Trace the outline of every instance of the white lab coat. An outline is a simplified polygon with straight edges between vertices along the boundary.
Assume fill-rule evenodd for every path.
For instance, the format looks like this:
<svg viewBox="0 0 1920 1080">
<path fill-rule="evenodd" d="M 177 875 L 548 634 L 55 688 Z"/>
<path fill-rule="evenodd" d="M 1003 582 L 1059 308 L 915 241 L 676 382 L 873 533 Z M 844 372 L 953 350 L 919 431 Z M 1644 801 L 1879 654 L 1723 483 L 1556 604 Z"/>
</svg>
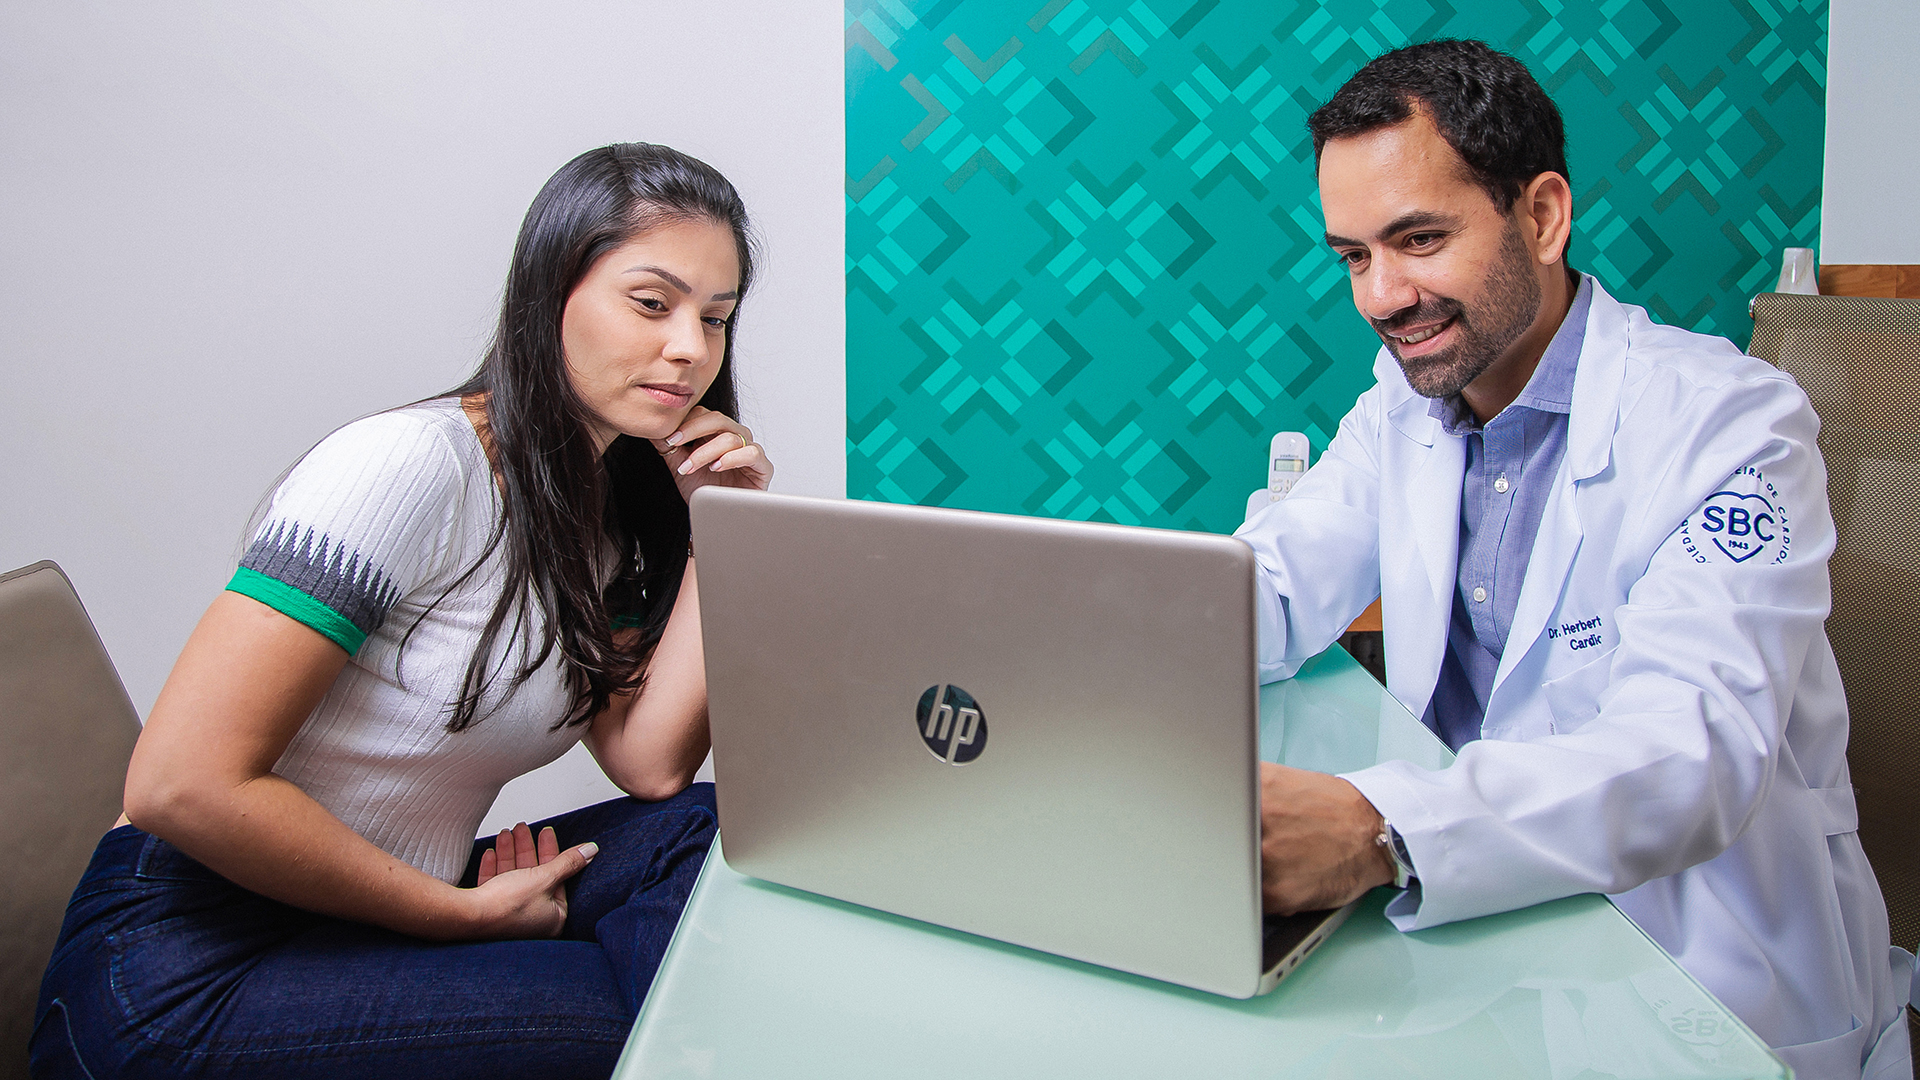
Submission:
<svg viewBox="0 0 1920 1080">
<path fill-rule="evenodd" d="M 1433 772 L 1395 761 L 1346 776 L 1403 834 L 1423 887 L 1389 908 L 1401 929 L 1417 929 L 1585 892 L 1603 892 L 1806 1077 L 1856 1077 L 1885 1030 L 1870 1072 L 1907 1067 L 1903 977 L 1896 992 L 1885 903 L 1861 847 L 1845 752 L 1849 715 L 1823 624 L 1831 601 L 1826 563 L 1835 544 L 1814 412 L 1791 378 L 1724 341 L 1657 324 L 1596 286 L 1575 380 L 1566 452 L 1545 508 L 1481 732 L 1449 769 Z M 1416 717 L 1425 713 L 1442 664 L 1455 588 L 1464 456 L 1383 348 L 1375 363 L 1376 383 L 1344 418 L 1332 444 L 1286 499 L 1258 512 L 1240 531 L 1261 564 L 1262 678 L 1283 678 L 1335 639 L 1377 594 L 1383 601 L 1388 688 Z"/>
</svg>

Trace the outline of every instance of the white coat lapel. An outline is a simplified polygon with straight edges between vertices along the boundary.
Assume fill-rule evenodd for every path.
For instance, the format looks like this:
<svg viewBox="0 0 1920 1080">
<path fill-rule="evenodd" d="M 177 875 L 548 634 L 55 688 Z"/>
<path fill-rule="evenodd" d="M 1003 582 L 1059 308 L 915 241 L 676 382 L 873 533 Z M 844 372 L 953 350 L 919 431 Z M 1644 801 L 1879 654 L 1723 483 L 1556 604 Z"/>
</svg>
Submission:
<svg viewBox="0 0 1920 1080">
<path fill-rule="evenodd" d="M 1602 473 L 1609 466 L 1628 345 L 1628 321 L 1623 307 L 1595 283 L 1575 379 L 1567 449 L 1540 524 L 1486 713 L 1491 717 L 1503 682 L 1540 638 L 1564 591 L 1585 532 L 1579 513 L 1580 482 Z"/>
<path fill-rule="evenodd" d="M 1383 455 L 1383 467 L 1399 472 L 1400 512 L 1395 520 L 1383 516 L 1382 554 L 1383 610 L 1387 616 L 1389 684 L 1396 696 L 1417 716 L 1423 712 L 1434 688 L 1445 650 L 1458 558 L 1460 498 L 1464 466 L 1463 440 L 1444 435 L 1437 420 L 1428 415 L 1428 400 L 1410 394 L 1388 413 L 1392 426 L 1409 441 L 1400 444 L 1401 453 Z M 1410 537 L 1417 557 L 1396 559 L 1391 552 L 1405 552 Z"/>
<path fill-rule="evenodd" d="M 1451 608 L 1451 595 L 1457 576 L 1461 488 L 1464 474 L 1464 445 L 1461 439 L 1442 435 L 1427 449 L 1402 492 L 1413 538 L 1419 550 L 1419 569 L 1423 570 L 1430 600 L 1440 609 L 1443 632 L 1436 636 L 1443 640 L 1445 620 Z"/>
<path fill-rule="evenodd" d="M 1495 716 L 1493 702 L 1499 698 L 1503 683 L 1541 636 L 1560 599 L 1585 534 L 1577 510 L 1578 490 L 1569 455 L 1563 461 L 1553 489 L 1543 513 L 1512 623 L 1490 695 L 1487 717 Z"/>
</svg>

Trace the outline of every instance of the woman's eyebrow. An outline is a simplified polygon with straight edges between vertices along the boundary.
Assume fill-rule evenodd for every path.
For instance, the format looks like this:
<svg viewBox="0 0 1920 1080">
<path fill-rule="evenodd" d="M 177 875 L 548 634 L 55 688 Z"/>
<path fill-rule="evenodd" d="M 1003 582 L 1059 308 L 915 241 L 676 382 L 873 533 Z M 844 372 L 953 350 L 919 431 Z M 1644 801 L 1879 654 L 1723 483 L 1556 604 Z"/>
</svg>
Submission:
<svg viewBox="0 0 1920 1080">
<path fill-rule="evenodd" d="M 728 292 L 717 293 L 712 296 L 711 301 L 720 301 L 733 300 L 737 299 L 739 295 L 737 291 L 730 291 Z"/>
<path fill-rule="evenodd" d="M 624 273 L 634 273 L 645 272 L 655 274 L 683 293 L 691 294 L 692 290 L 690 285 L 666 269 L 656 266 L 643 264 L 628 268 Z"/>
</svg>

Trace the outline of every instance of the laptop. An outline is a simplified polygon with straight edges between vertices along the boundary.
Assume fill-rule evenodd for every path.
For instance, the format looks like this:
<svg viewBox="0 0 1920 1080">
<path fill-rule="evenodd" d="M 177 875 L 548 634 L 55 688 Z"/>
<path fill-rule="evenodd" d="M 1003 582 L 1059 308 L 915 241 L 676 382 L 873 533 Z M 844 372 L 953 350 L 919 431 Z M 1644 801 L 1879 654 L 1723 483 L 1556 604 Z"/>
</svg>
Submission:
<svg viewBox="0 0 1920 1080">
<path fill-rule="evenodd" d="M 1342 923 L 1352 908 L 1265 919 L 1260 908 L 1254 559 L 1246 545 L 1225 536 L 706 487 L 692 498 L 720 829 L 729 865 L 752 877 L 1066 957 L 1240 999 L 1269 991 Z"/>
</svg>

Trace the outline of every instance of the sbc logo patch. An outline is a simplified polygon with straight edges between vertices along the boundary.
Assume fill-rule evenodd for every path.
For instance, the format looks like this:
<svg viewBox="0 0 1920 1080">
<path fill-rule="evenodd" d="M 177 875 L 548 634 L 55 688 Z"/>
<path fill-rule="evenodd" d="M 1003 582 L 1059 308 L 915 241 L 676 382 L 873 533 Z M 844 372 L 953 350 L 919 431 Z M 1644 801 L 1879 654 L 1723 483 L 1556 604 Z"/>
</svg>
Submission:
<svg viewBox="0 0 1920 1080">
<path fill-rule="evenodd" d="M 1740 468 L 1684 522 L 1680 530 L 1683 549 L 1697 563 L 1769 565 L 1785 562 L 1791 550 L 1791 526 L 1788 508 L 1776 488 L 1757 467 Z"/>
</svg>

